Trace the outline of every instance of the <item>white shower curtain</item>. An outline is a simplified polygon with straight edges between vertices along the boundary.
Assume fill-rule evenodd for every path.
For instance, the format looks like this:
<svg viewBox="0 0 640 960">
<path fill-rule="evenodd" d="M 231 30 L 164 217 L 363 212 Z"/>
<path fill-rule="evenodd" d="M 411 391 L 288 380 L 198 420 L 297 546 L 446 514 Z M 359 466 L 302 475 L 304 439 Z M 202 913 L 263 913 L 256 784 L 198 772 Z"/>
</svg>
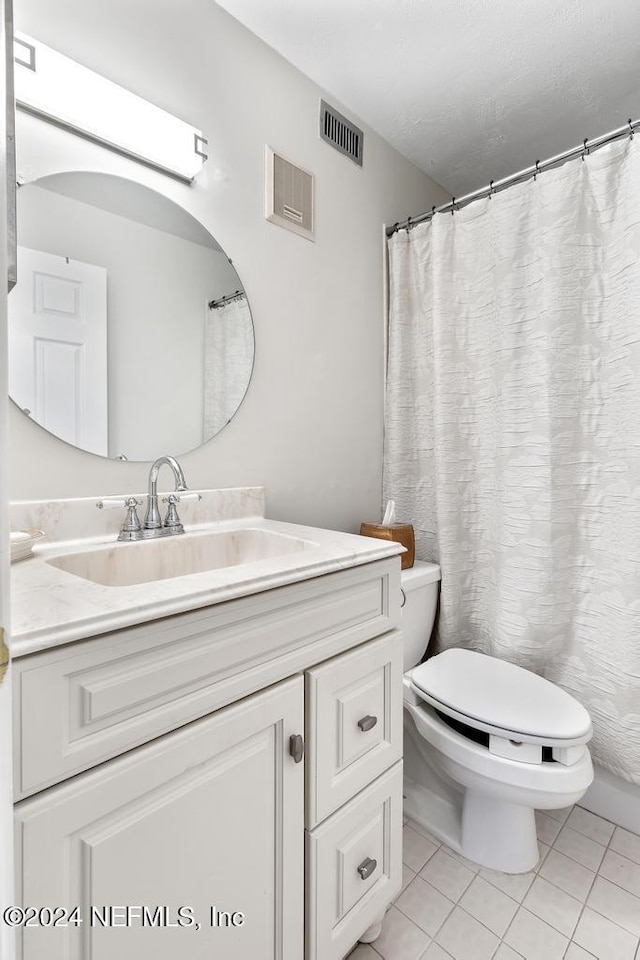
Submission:
<svg viewBox="0 0 640 960">
<path fill-rule="evenodd" d="M 574 694 L 590 711 L 595 729 L 592 750 L 595 759 L 623 778 L 640 783 L 640 144 L 626 139 L 453 213 L 437 214 L 431 222 L 395 234 L 389 241 L 390 305 L 384 495 L 396 499 L 399 520 L 415 523 L 419 558 L 437 560 L 443 567 L 438 645 L 470 647 L 528 667 Z"/>
<path fill-rule="evenodd" d="M 254 345 L 252 319 L 246 296 L 209 311 L 206 322 L 204 348 L 204 395 L 203 440 L 207 440 L 216 435 L 229 421 L 241 403 L 248 385 L 253 365 Z"/>
</svg>

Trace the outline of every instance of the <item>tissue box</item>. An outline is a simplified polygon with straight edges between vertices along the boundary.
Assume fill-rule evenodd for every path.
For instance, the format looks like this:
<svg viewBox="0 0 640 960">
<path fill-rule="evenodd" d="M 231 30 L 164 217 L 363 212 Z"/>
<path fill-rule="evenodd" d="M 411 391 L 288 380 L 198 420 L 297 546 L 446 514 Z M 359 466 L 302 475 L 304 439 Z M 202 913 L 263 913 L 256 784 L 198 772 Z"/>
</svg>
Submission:
<svg viewBox="0 0 640 960">
<path fill-rule="evenodd" d="M 415 541 L 413 525 L 397 523 L 385 526 L 380 523 L 362 522 L 360 529 L 360 535 L 398 542 L 406 548 L 406 552 L 401 555 L 401 569 L 406 569 L 414 566 L 415 556 Z"/>
</svg>

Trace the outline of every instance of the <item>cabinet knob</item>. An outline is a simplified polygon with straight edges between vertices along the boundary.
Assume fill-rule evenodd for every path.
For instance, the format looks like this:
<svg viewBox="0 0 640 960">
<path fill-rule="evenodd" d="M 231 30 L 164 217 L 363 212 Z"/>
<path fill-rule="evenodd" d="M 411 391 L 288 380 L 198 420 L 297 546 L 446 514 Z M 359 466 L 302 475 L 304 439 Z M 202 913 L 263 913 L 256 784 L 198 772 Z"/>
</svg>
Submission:
<svg viewBox="0 0 640 960">
<path fill-rule="evenodd" d="M 374 872 L 377 866 L 377 859 L 367 858 L 356 868 L 362 880 L 368 879 Z"/>
<path fill-rule="evenodd" d="M 295 762 L 297 763 L 301 762 L 304 756 L 304 739 L 302 735 L 291 735 L 289 739 L 289 751 Z"/>
<path fill-rule="evenodd" d="M 367 715 L 359 720 L 357 723 L 362 732 L 366 732 L 372 729 L 377 723 L 377 717 L 375 716 Z"/>
</svg>

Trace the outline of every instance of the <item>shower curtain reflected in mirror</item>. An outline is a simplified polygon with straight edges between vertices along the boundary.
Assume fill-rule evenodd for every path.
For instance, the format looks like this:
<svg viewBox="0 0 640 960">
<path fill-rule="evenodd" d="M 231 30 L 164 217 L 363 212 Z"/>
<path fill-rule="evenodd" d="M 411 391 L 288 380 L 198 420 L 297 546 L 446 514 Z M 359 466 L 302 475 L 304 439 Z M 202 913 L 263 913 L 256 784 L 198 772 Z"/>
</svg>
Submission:
<svg viewBox="0 0 640 960">
<path fill-rule="evenodd" d="M 438 649 L 454 646 L 473 648 L 528 667 L 568 690 L 589 709 L 594 725 L 593 758 L 623 778 L 640 783 L 640 189 L 640 143 L 626 139 L 455 212 L 394 235 L 389 242 L 390 296 L 389 347 L 383 496 L 396 500 L 399 519 L 415 524 L 418 557 L 437 560 L 443 569 Z"/>
<path fill-rule="evenodd" d="M 246 296 L 242 296 L 209 310 L 205 330 L 204 363 L 204 416 L 203 441 L 210 439 L 222 429 L 235 413 L 246 391 L 250 379 L 254 356 L 254 344 L 252 320 Z"/>
</svg>

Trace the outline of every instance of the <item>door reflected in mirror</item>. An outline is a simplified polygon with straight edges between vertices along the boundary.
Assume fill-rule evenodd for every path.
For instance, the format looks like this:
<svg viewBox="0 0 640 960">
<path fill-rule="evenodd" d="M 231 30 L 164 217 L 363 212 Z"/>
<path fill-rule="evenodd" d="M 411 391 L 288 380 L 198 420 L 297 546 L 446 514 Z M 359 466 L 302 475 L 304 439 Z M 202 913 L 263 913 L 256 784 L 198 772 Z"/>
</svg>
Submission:
<svg viewBox="0 0 640 960">
<path fill-rule="evenodd" d="M 250 310 L 239 276 L 219 244 L 197 220 L 171 200 L 135 182 L 105 174 L 74 172 L 52 175 L 19 187 L 18 196 L 18 283 L 9 296 L 9 393 L 23 412 L 57 437 L 79 448 L 105 457 L 149 461 L 168 451 L 183 454 L 215 436 L 235 414 L 247 390 L 254 360 L 254 334 Z"/>
</svg>

